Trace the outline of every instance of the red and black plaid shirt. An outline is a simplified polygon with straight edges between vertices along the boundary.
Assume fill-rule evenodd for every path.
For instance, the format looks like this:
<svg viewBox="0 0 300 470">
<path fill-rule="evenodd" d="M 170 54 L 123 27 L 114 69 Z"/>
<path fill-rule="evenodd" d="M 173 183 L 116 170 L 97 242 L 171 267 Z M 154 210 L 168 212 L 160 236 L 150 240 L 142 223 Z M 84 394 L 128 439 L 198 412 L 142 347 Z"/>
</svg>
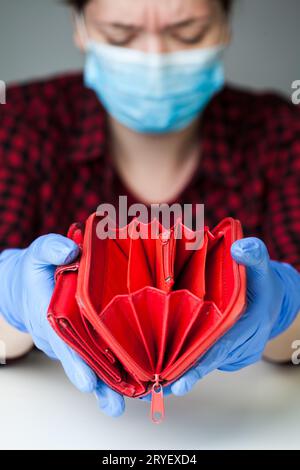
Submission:
<svg viewBox="0 0 300 470">
<path fill-rule="evenodd" d="M 114 203 L 122 190 L 109 159 L 107 148 L 106 115 L 94 93 L 84 87 L 81 75 L 71 75 L 9 88 L 6 104 L 0 107 L 0 250 L 10 247 L 25 247 L 39 235 L 51 232 L 65 234 L 70 224 L 75 221 L 84 221 L 103 202 Z M 266 242 L 272 259 L 288 261 L 300 270 L 300 109 L 271 94 L 254 94 L 226 87 L 209 105 L 203 117 L 199 146 L 201 145 L 202 159 L 192 184 L 180 195 L 179 201 L 186 203 L 205 203 L 206 224 L 212 227 L 226 216 L 232 216 L 241 220 L 246 236 L 258 236 Z"/>
</svg>

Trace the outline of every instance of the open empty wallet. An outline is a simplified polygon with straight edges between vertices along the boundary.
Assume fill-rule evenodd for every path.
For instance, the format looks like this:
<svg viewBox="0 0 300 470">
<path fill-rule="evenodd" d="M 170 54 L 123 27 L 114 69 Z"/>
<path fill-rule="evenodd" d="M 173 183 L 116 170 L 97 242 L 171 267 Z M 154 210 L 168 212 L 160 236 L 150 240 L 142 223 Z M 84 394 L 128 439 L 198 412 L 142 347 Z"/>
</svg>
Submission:
<svg viewBox="0 0 300 470">
<path fill-rule="evenodd" d="M 200 234 L 187 228 L 178 220 L 169 231 L 154 220 L 149 225 L 140 223 L 138 232 L 136 219 L 127 226 L 115 230 L 114 236 L 103 239 L 97 235 L 101 217 L 93 213 L 84 226 L 73 224 L 67 235 L 80 246 L 80 256 L 75 262 L 57 268 L 55 288 L 48 312 L 48 319 L 58 335 L 80 355 L 106 384 L 123 395 L 131 397 L 141 397 L 151 392 L 152 396 L 151 412 L 153 421 L 159 423 L 164 417 L 163 387 L 176 380 L 195 364 L 208 349 L 236 322 L 243 312 L 246 304 L 246 269 L 231 258 L 230 250 L 232 243 L 243 236 L 240 222 L 231 218 L 224 219 L 212 232 L 206 226 L 201 233 L 201 240 L 196 249 L 188 249 L 192 237 Z M 156 236 L 149 236 L 154 224 Z"/>
</svg>

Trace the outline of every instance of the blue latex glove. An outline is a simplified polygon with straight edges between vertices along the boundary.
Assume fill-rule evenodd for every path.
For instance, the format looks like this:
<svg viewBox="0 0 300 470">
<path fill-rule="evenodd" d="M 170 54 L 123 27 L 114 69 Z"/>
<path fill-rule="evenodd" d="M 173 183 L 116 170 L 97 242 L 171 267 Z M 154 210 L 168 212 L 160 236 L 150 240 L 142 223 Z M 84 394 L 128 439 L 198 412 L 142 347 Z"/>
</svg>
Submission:
<svg viewBox="0 0 300 470">
<path fill-rule="evenodd" d="M 124 398 L 97 379 L 96 375 L 80 357 L 60 339 L 50 325 L 47 319 L 47 312 L 54 287 L 54 274 L 56 266 L 67 264 L 74 260 L 78 254 L 78 247 L 72 240 L 59 235 L 51 234 L 39 238 L 26 249 L 9 249 L 2 252 L 0 256 L 0 311 L 8 323 L 18 329 L 31 335 L 36 346 L 51 358 L 60 361 L 70 381 L 82 392 L 94 392 L 98 400 L 99 406 L 108 416 L 120 416 L 124 410 Z"/>
<path fill-rule="evenodd" d="M 199 379 L 216 369 L 227 371 L 235 371 L 254 363 L 261 358 L 268 341 L 286 330 L 292 323 L 300 311 L 300 274 L 288 264 L 271 261 L 266 247 L 262 241 L 256 238 L 245 238 L 234 243 L 231 250 L 232 256 L 239 264 L 243 264 L 247 269 L 247 299 L 248 305 L 246 311 L 241 318 L 203 357 L 196 366 L 171 385 L 170 390 L 174 395 L 183 395 L 189 392 Z"/>
</svg>

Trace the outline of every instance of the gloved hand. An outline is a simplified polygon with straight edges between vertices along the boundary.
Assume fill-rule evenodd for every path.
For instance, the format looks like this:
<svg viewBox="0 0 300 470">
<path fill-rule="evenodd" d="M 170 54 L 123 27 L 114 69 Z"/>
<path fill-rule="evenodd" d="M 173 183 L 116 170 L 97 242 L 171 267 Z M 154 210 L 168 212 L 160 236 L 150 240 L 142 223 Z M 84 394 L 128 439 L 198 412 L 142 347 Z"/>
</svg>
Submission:
<svg viewBox="0 0 300 470">
<path fill-rule="evenodd" d="M 247 268 L 247 309 L 241 318 L 202 358 L 199 363 L 178 380 L 171 385 L 170 390 L 173 394 L 180 396 L 189 392 L 197 381 L 215 369 L 226 371 L 235 371 L 254 363 L 262 357 L 267 342 L 287 329 L 295 319 L 300 311 L 300 274 L 292 267 L 285 263 L 271 261 L 266 247 L 262 241 L 256 238 L 247 238 L 235 242 L 232 246 L 231 252 L 234 259 Z"/>
<path fill-rule="evenodd" d="M 0 254 L 0 311 L 8 323 L 18 329 L 31 335 L 36 346 L 51 358 L 60 361 L 70 381 L 82 392 L 94 392 L 98 400 L 99 406 L 108 416 L 120 416 L 124 410 L 124 398 L 97 379 L 96 375 L 80 357 L 59 338 L 50 325 L 47 319 L 47 311 L 54 287 L 54 274 L 56 266 L 67 264 L 74 260 L 78 254 L 78 247 L 73 241 L 60 235 L 51 234 L 37 239 L 26 249 L 7 249 Z"/>
</svg>

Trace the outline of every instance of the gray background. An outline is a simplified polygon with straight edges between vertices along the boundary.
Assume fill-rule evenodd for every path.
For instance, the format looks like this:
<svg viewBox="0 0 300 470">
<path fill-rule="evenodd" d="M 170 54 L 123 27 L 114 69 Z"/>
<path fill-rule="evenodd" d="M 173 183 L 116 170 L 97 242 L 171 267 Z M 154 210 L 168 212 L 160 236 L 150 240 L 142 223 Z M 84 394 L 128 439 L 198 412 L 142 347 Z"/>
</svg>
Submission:
<svg viewBox="0 0 300 470">
<path fill-rule="evenodd" d="M 300 29 L 299 25 L 300 13 L 300 0 L 237 0 L 233 22 L 234 40 L 226 59 L 227 77 L 235 83 L 261 89 L 277 89 L 287 95 L 291 95 L 291 83 L 300 77 Z M 58 0 L 0 0 L 0 79 L 9 82 L 35 78 L 80 68 L 82 64 L 82 57 L 74 48 L 72 42 L 72 29 L 69 10 Z"/>
</svg>

